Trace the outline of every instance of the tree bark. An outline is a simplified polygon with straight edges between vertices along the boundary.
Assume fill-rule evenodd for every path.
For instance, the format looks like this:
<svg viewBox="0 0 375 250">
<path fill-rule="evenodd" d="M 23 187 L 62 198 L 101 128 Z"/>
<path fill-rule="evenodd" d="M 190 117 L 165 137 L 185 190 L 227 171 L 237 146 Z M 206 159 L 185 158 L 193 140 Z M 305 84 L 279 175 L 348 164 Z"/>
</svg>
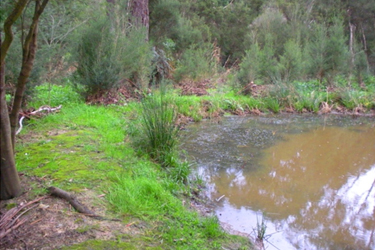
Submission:
<svg viewBox="0 0 375 250">
<path fill-rule="evenodd" d="M 11 114 L 9 117 L 5 94 L 5 58 L 9 48 L 13 40 L 12 26 L 22 13 L 29 0 L 19 0 L 16 4 L 13 10 L 4 23 L 4 28 L 5 38 L 3 43 L 1 43 L 1 35 L 0 38 L 1 53 L 0 60 L 0 73 L 0 98 L 1 116 L 0 127 L 1 127 L 0 138 L 1 143 L 0 152 L 1 160 L 0 175 L 1 184 L 0 197 L 1 200 L 13 198 L 21 194 L 21 189 L 20 182 L 16 168 L 14 155 L 15 137 L 16 129 L 18 121 L 18 114 L 20 110 L 26 83 L 32 69 L 36 51 L 37 29 L 39 18 L 43 11 L 49 0 L 35 0 L 35 6 L 34 15 L 29 30 L 29 32 L 23 44 L 23 55 L 22 66 L 17 85 L 15 98 Z"/>
<path fill-rule="evenodd" d="M 145 27 L 146 29 L 146 41 L 148 41 L 149 27 L 149 9 L 148 0 L 131 0 L 128 2 L 128 6 L 130 10 L 130 12 L 133 18 L 133 24 L 138 27 Z"/>
<path fill-rule="evenodd" d="M 6 20 L 4 24 L 4 29 L 5 37 L 4 41 L 1 45 L 0 62 L 2 66 L 4 64 L 6 55 L 11 44 L 13 40 L 13 37 L 12 26 L 22 13 L 28 1 L 29 0 L 19 0 L 16 4 L 15 8 L 13 10 Z"/>
<path fill-rule="evenodd" d="M 18 174 L 16 169 L 13 146 L 11 136 L 11 131 L 10 122 L 6 100 L 5 91 L 5 58 L 13 39 L 12 26 L 22 13 L 28 1 L 29 0 L 20 0 L 16 3 L 15 7 L 6 20 L 4 24 L 4 28 L 5 38 L 3 43 L 2 38 L 0 33 L 0 45 L 1 49 L 0 58 L 0 159 L 0 200 L 9 199 L 20 195 L 22 191 Z"/>
<path fill-rule="evenodd" d="M 16 169 L 13 149 L 11 137 L 11 131 L 8 111 L 5 94 L 5 64 L 1 62 L 0 69 L 0 110 L 1 108 L 0 117 L 0 128 L 1 126 L 0 139 L 1 142 L 0 147 L 1 162 L 0 177 L 0 198 L 1 200 L 15 197 L 21 194 L 22 191 L 18 174 Z M 1 32 L 0 35 L 0 47 L 1 45 Z"/>
<path fill-rule="evenodd" d="M 49 0 L 43 0 L 41 4 L 41 0 L 36 0 L 35 5 L 34 14 L 31 25 L 30 25 L 28 34 L 25 39 L 23 43 L 23 56 L 21 70 L 18 78 L 14 100 L 12 110 L 10 115 L 11 133 L 12 140 L 13 146 L 13 151 L 15 144 L 15 139 L 20 110 L 26 86 L 27 81 L 29 77 L 33 67 L 35 56 L 37 48 L 37 42 L 38 26 L 39 18 L 43 11 Z"/>
</svg>

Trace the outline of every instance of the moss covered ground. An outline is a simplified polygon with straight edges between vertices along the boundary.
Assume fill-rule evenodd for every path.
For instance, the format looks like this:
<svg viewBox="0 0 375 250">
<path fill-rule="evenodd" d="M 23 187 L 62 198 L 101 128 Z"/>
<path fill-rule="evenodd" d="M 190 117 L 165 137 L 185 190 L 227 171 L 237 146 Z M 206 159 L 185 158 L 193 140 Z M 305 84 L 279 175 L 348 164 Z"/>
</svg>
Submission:
<svg viewBox="0 0 375 250">
<path fill-rule="evenodd" d="M 211 216 L 202 216 L 193 207 L 191 190 L 198 185 L 193 181 L 186 183 L 177 182 L 170 178 L 164 169 L 145 154 L 133 148 L 128 134 L 136 122 L 140 107 L 138 103 L 130 103 L 124 106 L 92 106 L 81 103 L 72 103 L 63 107 L 60 112 L 48 114 L 42 118 L 29 120 L 17 140 L 16 153 L 17 169 L 26 176 L 32 176 L 38 179 L 38 185 L 31 183 L 30 197 L 35 197 L 46 194 L 48 186 L 55 186 L 78 195 L 83 195 L 89 190 L 98 195 L 104 194 L 102 205 L 110 216 L 121 220 L 124 226 L 135 226 L 140 233 L 136 235 L 129 235 L 122 233 L 118 233 L 108 240 L 99 238 L 81 243 L 65 245 L 65 249 L 223 249 L 250 249 L 251 245 L 249 239 L 226 234 L 221 228 L 216 218 Z M 75 230 L 77 234 L 83 234 L 87 231 L 100 230 L 100 226 L 87 226 L 81 225 Z"/>
</svg>

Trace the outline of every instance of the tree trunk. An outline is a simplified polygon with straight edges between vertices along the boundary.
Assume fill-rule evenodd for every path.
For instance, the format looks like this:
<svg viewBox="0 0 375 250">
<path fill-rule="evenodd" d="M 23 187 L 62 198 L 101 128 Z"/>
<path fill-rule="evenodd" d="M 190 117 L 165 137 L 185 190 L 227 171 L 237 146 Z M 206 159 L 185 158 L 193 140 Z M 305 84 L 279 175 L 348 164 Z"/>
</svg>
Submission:
<svg viewBox="0 0 375 250">
<path fill-rule="evenodd" d="M 349 43 L 350 57 L 351 55 L 350 65 L 350 69 L 348 81 L 348 85 L 351 86 L 351 76 L 352 76 L 355 65 L 355 59 L 354 42 L 354 36 L 356 28 L 356 26 L 349 21 L 350 36 Z"/>
<path fill-rule="evenodd" d="M 12 26 L 22 13 L 28 1 L 29 0 L 20 0 L 16 3 L 15 7 L 6 20 L 4 24 L 4 28 L 5 38 L 3 43 L 0 32 L 0 45 L 1 49 L 0 58 L 0 200 L 9 199 L 20 195 L 22 191 L 18 174 L 16 168 L 12 141 L 11 136 L 11 131 L 10 122 L 6 100 L 5 91 L 5 58 L 9 48 L 13 40 Z"/>
<path fill-rule="evenodd" d="M 128 2 L 128 6 L 130 10 L 130 12 L 133 18 L 133 24 L 138 27 L 144 27 L 146 28 L 146 32 L 145 37 L 146 35 L 146 41 L 148 41 L 149 27 L 149 11 L 148 0 L 131 0 Z"/>
<path fill-rule="evenodd" d="M 35 56 L 36 48 L 37 25 L 38 25 L 39 18 L 43 11 L 49 0 L 44 0 L 40 4 L 41 0 L 35 0 L 35 9 L 33 18 L 29 30 L 29 32 L 23 44 L 23 55 L 22 66 L 17 86 L 15 99 L 12 110 L 11 116 L 9 117 L 5 94 L 5 58 L 9 48 L 13 40 L 12 26 L 22 13 L 29 0 L 19 0 L 6 20 L 4 24 L 4 29 L 5 37 L 4 42 L 2 42 L 0 33 L 0 44 L 1 50 L 0 59 L 0 105 L 1 109 L 0 130 L 0 164 L 0 199 L 3 200 L 12 198 L 20 195 L 22 191 L 19 178 L 15 164 L 14 151 L 16 127 L 18 122 L 18 115 L 21 105 L 26 83 L 32 69 Z"/>
<path fill-rule="evenodd" d="M 22 193 L 20 182 L 16 168 L 15 164 L 14 155 L 11 137 L 11 131 L 8 110 L 5 95 L 5 64 L 1 62 L 0 75 L 0 110 L 1 108 L 0 117 L 0 128 L 1 126 L 0 139 L 1 142 L 0 147 L 1 162 L 0 177 L 0 200 L 9 199 L 18 196 Z M 1 44 L 1 33 L 0 35 L 0 46 Z"/>
<path fill-rule="evenodd" d="M 40 4 L 40 0 L 36 0 L 34 14 L 31 25 L 30 25 L 28 34 L 25 39 L 23 43 L 23 54 L 21 70 L 18 78 L 14 100 L 12 110 L 10 115 L 11 135 L 13 146 L 13 151 L 15 144 L 15 138 L 19 117 L 19 113 L 24 95 L 25 90 L 27 81 L 29 77 L 33 67 L 35 56 L 37 48 L 37 40 L 38 26 L 39 18 L 43 11 L 49 0 L 44 0 Z"/>
</svg>

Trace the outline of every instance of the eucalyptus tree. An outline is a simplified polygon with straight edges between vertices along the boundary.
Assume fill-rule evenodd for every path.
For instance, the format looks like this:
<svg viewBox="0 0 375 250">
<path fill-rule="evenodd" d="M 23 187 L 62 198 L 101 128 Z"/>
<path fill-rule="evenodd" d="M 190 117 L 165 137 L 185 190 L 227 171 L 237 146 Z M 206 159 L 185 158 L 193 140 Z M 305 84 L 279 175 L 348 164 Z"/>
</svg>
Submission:
<svg viewBox="0 0 375 250">
<path fill-rule="evenodd" d="M 1 122 L 0 120 L 1 132 L 1 139 L 0 155 L 1 159 L 0 178 L 0 199 L 8 199 L 20 195 L 21 191 L 20 181 L 18 175 L 15 164 L 14 151 L 16 130 L 18 121 L 18 117 L 24 95 L 26 84 L 33 67 L 37 46 L 38 25 L 40 17 L 49 1 L 50 0 L 35 0 L 31 2 L 34 4 L 34 10 L 27 34 L 22 41 L 22 60 L 21 69 L 18 77 L 15 95 L 9 116 L 8 111 L 8 106 L 6 102 L 5 91 L 5 69 L 6 57 L 13 40 L 13 35 L 12 26 L 28 7 L 29 0 L 18 0 L 13 6 L 11 11 L 4 23 L 4 41 L 0 39 L 1 49 L 0 66 L 1 70 L 0 79 L 0 90 Z"/>
</svg>

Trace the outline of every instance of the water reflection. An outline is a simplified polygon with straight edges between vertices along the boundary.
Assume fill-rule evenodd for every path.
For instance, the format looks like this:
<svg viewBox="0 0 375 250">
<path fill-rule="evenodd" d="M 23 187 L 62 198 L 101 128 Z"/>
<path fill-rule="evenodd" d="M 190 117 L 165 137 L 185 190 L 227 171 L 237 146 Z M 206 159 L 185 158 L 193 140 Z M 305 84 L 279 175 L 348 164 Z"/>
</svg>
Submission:
<svg viewBox="0 0 375 250">
<path fill-rule="evenodd" d="M 346 122 L 325 122 L 318 118 L 305 118 L 297 122 L 293 119 L 280 119 L 276 122 L 262 118 L 264 120 L 243 120 L 239 123 L 231 119 L 226 120 L 220 125 L 204 125 L 198 128 L 191 128 L 184 147 L 198 162 L 198 170 L 206 179 L 208 186 L 207 195 L 213 200 L 225 195 L 217 204 L 216 212 L 220 220 L 231 225 L 233 229 L 248 233 L 251 233 L 256 225 L 258 211 L 264 212 L 269 222 L 267 233 L 278 232 L 268 240 L 280 249 L 375 249 L 375 129 L 373 121 L 361 122 L 347 126 L 331 126 L 331 124 L 342 124 Z M 261 144 L 255 138 L 261 138 Z M 270 245 L 268 249 L 277 249 Z"/>
</svg>

